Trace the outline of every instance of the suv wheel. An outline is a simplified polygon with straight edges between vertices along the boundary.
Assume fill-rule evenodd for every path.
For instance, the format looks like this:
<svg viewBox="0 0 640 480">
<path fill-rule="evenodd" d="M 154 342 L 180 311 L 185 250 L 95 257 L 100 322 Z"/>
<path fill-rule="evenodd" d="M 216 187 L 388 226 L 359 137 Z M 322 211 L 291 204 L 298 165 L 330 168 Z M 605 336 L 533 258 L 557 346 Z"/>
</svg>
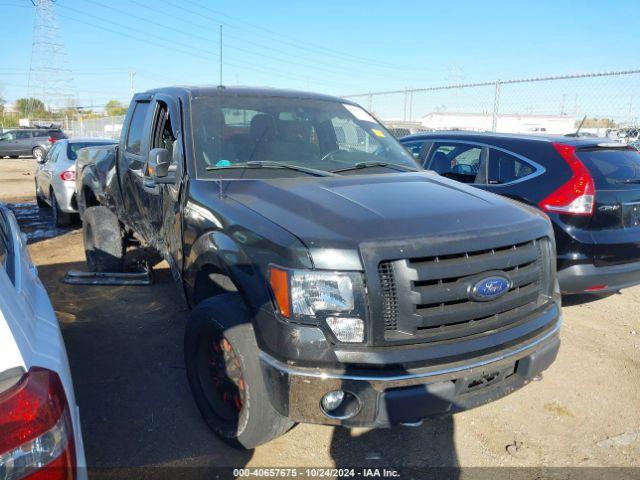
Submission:
<svg viewBox="0 0 640 480">
<path fill-rule="evenodd" d="M 50 193 L 50 198 L 51 206 L 53 214 L 53 220 L 55 227 L 61 228 L 62 227 L 67 227 L 71 225 L 73 218 L 72 214 L 65 212 L 61 210 L 56 198 L 55 193 L 52 189 Z"/>
<path fill-rule="evenodd" d="M 43 148 L 41 147 L 35 147 L 32 151 L 33 157 L 39 162 L 44 158 L 45 152 Z"/>
<path fill-rule="evenodd" d="M 85 252 L 88 269 L 92 272 L 108 272 L 117 273 L 123 271 L 125 250 L 123 244 L 122 230 L 116 215 L 105 206 L 95 206 L 86 209 L 83 216 L 83 236 Z"/>
<path fill-rule="evenodd" d="M 293 426 L 293 422 L 279 414 L 271 404 L 259 362 L 258 349 L 252 324 L 245 314 L 245 304 L 237 293 L 219 295 L 203 301 L 193 310 L 186 327 L 184 346 L 186 371 L 193 396 L 200 411 L 211 430 L 225 442 L 237 448 L 252 449 L 285 433 Z"/>
</svg>

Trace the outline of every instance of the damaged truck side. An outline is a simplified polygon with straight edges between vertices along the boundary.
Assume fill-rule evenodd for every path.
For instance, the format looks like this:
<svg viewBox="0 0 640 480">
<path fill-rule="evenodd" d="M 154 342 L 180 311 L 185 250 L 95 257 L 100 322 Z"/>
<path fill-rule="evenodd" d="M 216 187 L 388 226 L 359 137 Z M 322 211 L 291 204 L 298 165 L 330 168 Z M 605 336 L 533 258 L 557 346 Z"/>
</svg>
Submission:
<svg viewBox="0 0 640 480">
<path fill-rule="evenodd" d="M 85 149 L 78 160 L 77 190 L 88 268 L 97 272 L 122 271 L 126 247 L 140 244 L 154 248 L 167 262 L 192 311 L 186 327 L 184 346 L 186 369 L 194 399 L 209 427 L 230 444 L 251 449 L 286 432 L 296 422 L 373 427 L 415 423 L 429 416 L 454 413 L 495 400 L 527 384 L 554 361 L 559 347 L 560 299 L 556 280 L 554 236 L 548 219 L 538 211 L 419 169 L 408 152 L 367 112 L 352 102 L 327 96 L 279 90 L 205 87 L 161 89 L 135 95 L 128 111 L 118 146 Z"/>
</svg>

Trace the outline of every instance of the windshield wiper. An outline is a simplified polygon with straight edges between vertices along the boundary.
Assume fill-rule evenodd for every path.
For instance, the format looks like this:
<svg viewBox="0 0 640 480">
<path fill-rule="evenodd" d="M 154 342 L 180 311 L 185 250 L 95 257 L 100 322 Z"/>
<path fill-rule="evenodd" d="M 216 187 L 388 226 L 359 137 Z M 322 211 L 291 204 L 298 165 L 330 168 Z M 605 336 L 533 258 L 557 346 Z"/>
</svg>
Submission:
<svg viewBox="0 0 640 480">
<path fill-rule="evenodd" d="M 627 178 L 629 179 L 617 180 L 616 183 L 621 184 L 640 184 L 640 178 Z"/>
<path fill-rule="evenodd" d="M 337 174 L 332 172 L 310 168 L 302 166 L 288 164 L 283 162 L 267 161 L 250 161 L 245 163 L 228 165 L 229 166 L 211 166 L 206 168 L 207 171 L 240 168 L 282 168 L 301 172 L 317 176 L 338 176 Z"/>
<path fill-rule="evenodd" d="M 354 170 L 375 167 L 385 167 L 399 171 L 410 171 L 414 172 L 419 170 L 418 169 L 398 164 L 385 162 L 381 161 L 373 161 L 371 162 L 361 162 L 357 163 L 352 166 L 340 169 L 334 170 L 331 172 L 336 173 Z"/>
</svg>

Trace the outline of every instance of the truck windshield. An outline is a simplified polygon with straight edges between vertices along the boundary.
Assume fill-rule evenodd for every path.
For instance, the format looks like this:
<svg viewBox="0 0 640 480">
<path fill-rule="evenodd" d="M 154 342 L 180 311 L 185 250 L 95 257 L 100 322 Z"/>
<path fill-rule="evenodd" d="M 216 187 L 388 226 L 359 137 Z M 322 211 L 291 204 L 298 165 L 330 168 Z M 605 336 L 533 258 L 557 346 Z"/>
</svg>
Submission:
<svg viewBox="0 0 640 480">
<path fill-rule="evenodd" d="M 191 103 L 191 121 L 198 178 L 246 178 L 303 175 L 302 171 L 283 168 L 269 168 L 274 162 L 322 171 L 349 174 L 365 171 L 369 173 L 385 173 L 419 169 L 409 153 L 366 111 L 355 105 L 328 100 L 275 96 L 222 95 L 195 97 Z M 252 166 L 259 162 L 268 168 L 242 168 L 247 165 Z"/>
</svg>

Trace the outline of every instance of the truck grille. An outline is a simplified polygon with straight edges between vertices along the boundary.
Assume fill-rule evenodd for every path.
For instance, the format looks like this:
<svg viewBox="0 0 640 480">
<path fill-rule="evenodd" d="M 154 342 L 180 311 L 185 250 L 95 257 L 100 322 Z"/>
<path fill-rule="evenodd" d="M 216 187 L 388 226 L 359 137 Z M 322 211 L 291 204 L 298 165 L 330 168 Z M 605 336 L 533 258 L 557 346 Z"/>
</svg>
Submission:
<svg viewBox="0 0 640 480">
<path fill-rule="evenodd" d="M 379 262 L 378 272 L 381 288 L 381 298 L 385 329 L 385 341 L 411 340 L 432 341 L 457 338 L 503 327 L 517 321 L 548 301 L 552 294 L 550 245 L 548 239 L 543 238 L 523 243 L 450 255 L 405 259 Z M 507 293 L 492 301 L 478 301 L 471 299 L 469 292 L 475 283 L 490 275 L 501 275 L 511 280 L 511 286 Z"/>
</svg>

